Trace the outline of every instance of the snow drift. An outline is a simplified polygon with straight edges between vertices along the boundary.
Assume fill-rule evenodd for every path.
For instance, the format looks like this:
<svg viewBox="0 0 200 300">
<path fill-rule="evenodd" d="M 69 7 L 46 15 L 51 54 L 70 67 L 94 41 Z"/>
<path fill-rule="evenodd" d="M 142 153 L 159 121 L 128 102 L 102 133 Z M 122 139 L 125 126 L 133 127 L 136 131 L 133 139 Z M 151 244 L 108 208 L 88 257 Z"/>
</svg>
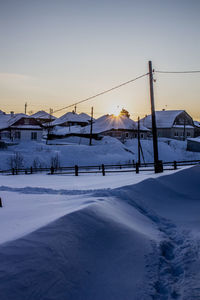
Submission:
<svg viewBox="0 0 200 300">
<path fill-rule="evenodd" d="M 17 300 L 36 299 L 77 300 L 81 299 L 92 300 L 186 299 L 199 299 L 200 293 L 200 280 L 199 261 L 200 246 L 199 231 L 200 223 L 199 218 L 200 210 L 199 187 L 200 167 L 196 166 L 176 173 L 169 176 L 164 176 L 154 179 L 148 179 L 137 184 L 114 189 L 100 190 L 84 196 L 84 202 L 79 208 L 68 212 L 53 222 L 19 239 L 0 245 L 0 298 L 8 300 L 13 299 Z M 76 196 L 77 200 L 83 198 L 82 194 Z M 66 194 L 66 203 L 68 198 Z"/>
</svg>

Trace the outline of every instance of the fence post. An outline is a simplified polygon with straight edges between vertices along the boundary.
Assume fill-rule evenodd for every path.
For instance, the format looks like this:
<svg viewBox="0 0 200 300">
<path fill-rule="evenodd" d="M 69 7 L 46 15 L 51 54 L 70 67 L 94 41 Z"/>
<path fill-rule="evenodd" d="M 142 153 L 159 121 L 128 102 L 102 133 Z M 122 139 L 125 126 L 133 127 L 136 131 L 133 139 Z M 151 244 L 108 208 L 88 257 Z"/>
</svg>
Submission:
<svg viewBox="0 0 200 300">
<path fill-rule="evenodd" d="M 16 167 L 16 171 L 15 169 L 16 172 L 16 175 L 18 175 L 18 169 Z"/>
<path fill-rule="evenodd" d="M 102 175 L 105 176 L 105 167 L 103 163 L 102 166 Z"/>
<path fill-rule="evenodd" d="M 3 207 L 2 202 L 1 196 L 0 198 L 0 207 Z"/>
<path fill-rule="evenodd" d="M 174 170 L 178 169 L 177 168 L 177 163 L 178 162 L 174 161 Z"/>
<path fill-rule="evenodd" d="M 33 173 L 33 169 L 31 165 L 30 170 L 31 175 Z"/>
<path fill-rule="evenodd" d="M 139 172 L 139 163 L 136 163 L 136 174 L 140 173 Z"/>
<path fill-rule="evenodd" d="M 78 165 L 75 165 L 75 176 L 78 176 Z"/>
<path fill-rule="evenodd" d="M 54 174 L 54 167 L 52 165 L 50 169 L 51 174 Z"/>
<path fill-rule="evenodd" d="M 132 164 L 133 164 L 133 168 L 135 168 L 136 167 L 135 162 L 133 159 Z"/>
<path fill-rule="evenodd" d="M 15 171 L 13 167 L 12 170 L 12 175 L 15 175 Z"/>
</svg>

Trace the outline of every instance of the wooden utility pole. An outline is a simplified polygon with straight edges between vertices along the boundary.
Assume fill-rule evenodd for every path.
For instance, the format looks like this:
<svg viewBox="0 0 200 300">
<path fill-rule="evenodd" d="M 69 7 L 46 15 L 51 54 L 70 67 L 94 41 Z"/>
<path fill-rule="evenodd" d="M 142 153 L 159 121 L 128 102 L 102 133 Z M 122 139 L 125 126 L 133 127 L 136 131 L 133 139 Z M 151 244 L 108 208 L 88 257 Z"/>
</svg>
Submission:
<svg viewBox="0 0 200 300">
<path fill-rule="evenodd" d="M 25 104 L 25 115 L 27 111 L 27 101 Z"/>
<path fill-rule="evenodd" d="M 150 92 L 151 108 L 152 126 L 153 142 L 154 160 L 154 167 L 155 173 L 159 173 L 163 171 L 162 164 L 162 163 L 158 158 L 158 147 L 157 134 L 156 121 L 155 110 L 154 99 L 153 80 L 153 76 L 152 63 L 153 62 L 149 61 L 149 74 Z"/>
<path fill-rule="evenodd" d="M 141 162 L 140 155 L 140 117 L 138 117 L 138 126 L 137 130 L 138 144 L 138 161 L 139 167 Z"/>
<path fill-rule="evenodd" d="M 91 107 L 91 114 L 90 127 L 90 140 L 89 144 L 91 147 L 92 143 L 92 136 L 93 122 L 93 107 Z"/>
</svg>

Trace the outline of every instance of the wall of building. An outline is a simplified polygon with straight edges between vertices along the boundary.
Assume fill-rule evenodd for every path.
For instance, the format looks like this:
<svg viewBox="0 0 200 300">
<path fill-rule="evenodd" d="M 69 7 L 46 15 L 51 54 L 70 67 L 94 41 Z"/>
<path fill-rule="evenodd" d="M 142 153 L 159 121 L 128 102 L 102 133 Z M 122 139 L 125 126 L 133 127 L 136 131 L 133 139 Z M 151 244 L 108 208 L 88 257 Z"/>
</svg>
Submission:
<svg viewBox="0 0 200 300">
<path fill-rule="evenodd" d="M 137 138 L 138 134 L 137 131 L 131 131 L 133 130 L 128 131 L 124 130 L 111 130 L 109 131 L 108 131 L 101 133 L 101 135 L 114 137 L 115 138 L 119 139 L 120 141 L 124 141 L 128 139 Z M 142 139 L 146 139 L 148 137 L 149 133 L 149 132 L 144 131 L 143 133 L 141 130 L 140 134 L 140 138 Z"/>
<path fill-rule="evenodd" d="M 179 127 L 175 127 L 171 128 L 159 128 L 157 129 L 157 133 L 158 137 L 164 137 L 174 139 L 183 140 L 184 138 L 184 127 L 178 128 Z M 193 138 L 194 136 L 194 128 L 185 128 L 185 138 Z"/>
<path fill-rule="evenodd" d="M 29 141 L 33 140 L 37 141 L 41 141 L 43 133 L 42 130 L 13 130 L 11 133 L 11 137 L 12 137 L 14 141 Z M 37 135 L 35 140 L 35 134 Z"/>
</svg>

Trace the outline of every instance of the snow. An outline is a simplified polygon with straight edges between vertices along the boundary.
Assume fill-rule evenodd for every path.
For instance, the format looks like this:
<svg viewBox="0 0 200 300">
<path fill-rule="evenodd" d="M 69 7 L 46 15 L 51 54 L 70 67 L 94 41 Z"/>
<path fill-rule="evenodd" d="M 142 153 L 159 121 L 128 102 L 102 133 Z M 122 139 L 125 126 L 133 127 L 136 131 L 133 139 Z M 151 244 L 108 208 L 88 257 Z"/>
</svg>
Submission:
<svg viewBox="0 0 200 300">
<path fill-rule="evenodd" d="M 19 120 L 24 117 L 28 118 L 30 117 L 22 113 L 18 113 L 20 114 L 0 114 L 0 129 L 5 129 L 7 128 Z"/>
<path fill-rule="evenodd" d="M 131 119 L 125 116 L 124 116 L 104 115 L 96 120 L 93 125 L 93 133 L 97 134 L 100 133 L 108 131 L 114 129 L 118 129 L 137 130 L 137 123 L 135 122 Z M 90 133 L 90 126 L 85 126 L 87 127 L 82 128 L 81 132 L 84 133 Z M 140 128 L 140 130 L 150 131 L 148 129 L 141 125 Z"/>
<path fill-rule="evenodd" d="M 160 174 L 141 175 L 140 183 L 136 174 L 113 175 L 104 177 L 82 176 L 78 177 L 37 175 L 29 176 L 1 176 L 1 185 L 0 192 L 3 202 L 3 208 L 0 208 L 1 243 L 0 248 L 0 296 L 1 300 L 41 299 L 102 300 L 180 299 L 187 300 L 199 299 L 200 262 L 199 258 L 200 248 L 200 222 L 199 218 L 200 210 L 199 188 L 200 166 L 196 166 L 179 171 Z M 77 180 L 77 187 L 73 186 L 73 180 Z"/>
<path fill-rule="evenodd" d="M 50 167 L 52 158 L 56 157 L 57 155 L 61 166 L 72 166 L 76 165 L 81 166 L 108 164 L 125 164 L 135 162 L 137 161 L 137 154 L 138 148 L 137 143 L 137 139 L 133 139 L 127 140 L 124 145 L 117 139 L 108 136 L 99 141 L 92 140 L 92 146 L 89 146 L 89 139 L 80 137 L 72 137 L 48 141 L 49 145 L 44 142 L 38 142 L 32 141 L 26 142 L 22 142 L 17 145 L 8 146 L 7 150 L 1 148 L 0 170 L 5 170 L 10 169 L 10 159 L 17 151 L 23 156 L 23 167 L 29 167 L 34 165 L 40 167 Z M 165 161 L 200 160 L 200 153 L 196 152 L 186 151 L 187 145 L 187 141 L 179 141 L 170 139 L 160 138 L 158 143 L 159 155 L 159 159 Z M 141 140 L 142 149 L 144 154 L 145 162 L 153 162 L 153 149 L 152 140 L 148 140 Z"/>
<path fill-rule="evenodd" d="M 74 112 L 68 112 L 62 116 L 58 118 L 54 121 L 52 123 L 53 126 L 60 125 L 61 125 L 66 122 L 83 122 L 88 123 L 88 119 L 89 120 L 92 118 L 88 116 L 90 115 L 88 115 L 83 113 L 79 114 L 78 114 Z"/>
<path fill-rule="evenodd" d="M 156 123 L 158 128 L 171 128 L 173 125 L 174 121 L 177 116 L 183 112 L 185 111 L 183 110 L 164 110 L 162 111 L 157 111 L 155 112 L 156 116 Z M 151 128 L 152 126 L 151 115 L 149 115 L 147 116 L 141 120 L 141 123 L 148 128 Z"/>
<path fill-rule="evenodd" d="M 51 134 L 54 134 L 59 136 L 63 136 L 67 134 L 74 133 L 80 133 L 80 126 L 55 126 L 51 132 Z"/>
<path fill-rule="evenodd" d="M 53 116 L 43 110 L 42 110 L 40 111 L 39 111 L 31 115 L 31 117 L 36 118 L 36 119 L 39 118 L 43 118 L 46 119 L 44 118 L 51 119 L 55 120 L 57 118 Z"/>
<path fill-rule="evenodd" d="M 200 141 L 200 137 L 195 137 L 197 138 L 188 138 L 189 141 L 191 141 L 199 143 Z"/>
</svg>

